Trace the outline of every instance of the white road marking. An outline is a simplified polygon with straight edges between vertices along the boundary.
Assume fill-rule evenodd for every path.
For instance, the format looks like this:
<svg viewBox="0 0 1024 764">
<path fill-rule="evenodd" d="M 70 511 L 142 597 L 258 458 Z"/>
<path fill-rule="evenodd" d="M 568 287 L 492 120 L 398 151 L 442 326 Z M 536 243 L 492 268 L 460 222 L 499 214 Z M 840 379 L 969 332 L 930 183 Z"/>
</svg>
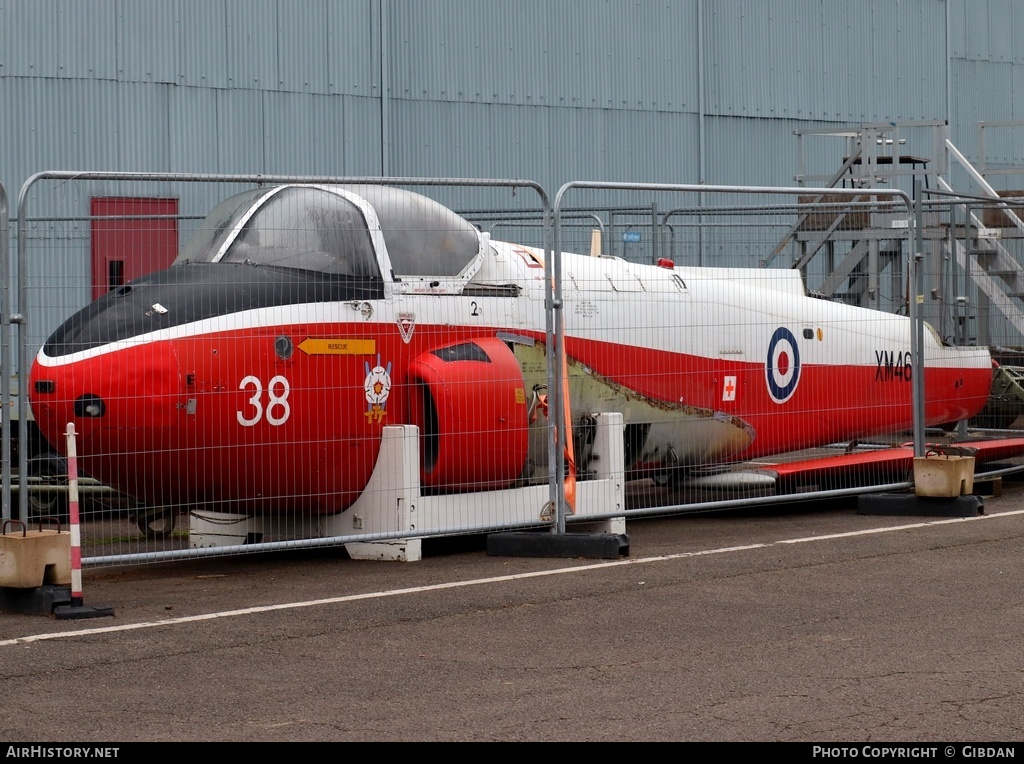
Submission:
<svg viewBox="0 0 1024 764">
<path fill-rule="evenodd" d="M 1024 514 L 1024 509 L 963 518 L 955 518 L 816 536 L 787 539 L 771 542 L 629 559 L 602 562 L 547 570 L 406 588 L 231 610 L 164 620 L 32 635 L 0 641 L 0 648 L 57 639 L 115 633 L 150 628 L 184 624 L 270 612 L 374 599 L 549 576 L 569 574 L 599 569 L 644 564 L 772 547 L 776 545 L 814 542 L 950 524 L 992 519 Z"/>
</svg>

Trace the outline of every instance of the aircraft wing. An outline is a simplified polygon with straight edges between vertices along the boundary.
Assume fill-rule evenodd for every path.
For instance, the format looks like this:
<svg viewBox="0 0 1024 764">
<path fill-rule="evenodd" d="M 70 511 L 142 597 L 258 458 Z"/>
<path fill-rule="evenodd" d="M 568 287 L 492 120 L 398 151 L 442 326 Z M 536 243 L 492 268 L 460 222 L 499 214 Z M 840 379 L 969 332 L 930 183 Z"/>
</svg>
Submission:
<svg viewBox="0 0 1024 764">
<path fill-rule="evenodd" d="M 758 461 L 739 465 L 727 471 L 693 477 L 685 483 L 691 489 L 750 492 L 779 495 L 820 490 L 830 490 L 912 480 L 914 452 L 912 443 L 892 447 L 783 461 Z M 982 466 L 1024 456 L 1024 438 L 980 440 L 951 444 L 926 444 L 927 451 L 954 453 L 957 449 L 975 457 L 976 472 Z"/>
</svg>

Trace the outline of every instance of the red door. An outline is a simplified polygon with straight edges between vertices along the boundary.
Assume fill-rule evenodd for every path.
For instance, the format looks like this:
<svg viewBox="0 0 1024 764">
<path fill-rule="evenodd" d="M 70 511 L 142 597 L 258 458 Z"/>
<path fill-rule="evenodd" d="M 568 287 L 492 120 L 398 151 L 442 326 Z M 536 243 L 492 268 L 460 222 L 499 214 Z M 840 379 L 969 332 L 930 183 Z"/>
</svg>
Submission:
<svg viewBox="0 0 1024 764">
<path fill-rule="evenodd" d="M 91 200 L 92 299 L 96 298 L 132 279 L 169 267 L 178 252 L 178 233 L 177 226 L 178 200 L 173 198 L 96 197 Z"/>
</svg>

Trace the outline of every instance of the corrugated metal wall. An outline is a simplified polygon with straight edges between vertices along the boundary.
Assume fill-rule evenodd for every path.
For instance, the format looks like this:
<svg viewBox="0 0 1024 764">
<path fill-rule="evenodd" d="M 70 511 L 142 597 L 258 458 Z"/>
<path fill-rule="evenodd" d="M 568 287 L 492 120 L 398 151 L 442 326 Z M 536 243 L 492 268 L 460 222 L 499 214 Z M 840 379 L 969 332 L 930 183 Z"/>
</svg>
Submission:
<svg viewBox="0 0 1024 764">
<path fill-rule="evenodd" d="M 931 0 L 916 2 L 869 0 L 852 4 L 816 0 L 769 0 L 765 2 L 726 2 L 707 3 L 708 111 L 721 115 L 798 120 L 827 120 L 841 123 L 941 119 L 944 99 L 944 3 Z"/>
<path fill-rule="evenodd" d="M 691 182 L 791 183 L 796 169 L 792 125 L 950 119 L 953 140 L 970 154 L 976 150 L 977 121 L 1021 118 L 1024 69 L 1024 7 L 1012 0 L 869 0 L 852 4 L 821 0 L 601 0 L 524 0 L 514 3 L 437 0 L 422 3 L 393 0 L 175 0 L 153 4 L 122 0 L 10 0 L 0 7 L 0 180 L 15 190 L 30 173 L 47 167 L 133 170 L 530 177 L 553 189 L 573 177 Z M 1020 162 L 1019 141 L 994 137 L 989 146 L 994 161 Z"/>
<path fill-rule="evenodd" d="M 1024 4 L 1011 0 L 986 0 L 982 2 L 959 1 L 949 3 L 950 101 L 950 123 L 957 128 L 959 144 L 976 161 L 989 166 L 1024 167 L 1024 132 L 1019 128 L 987 131 L 984 157 L 977 156 L 978 122 L 1024 120 Z M 1024 188 L 1024 178 L 1008 179 L 997 187 Z"/>
</svg>

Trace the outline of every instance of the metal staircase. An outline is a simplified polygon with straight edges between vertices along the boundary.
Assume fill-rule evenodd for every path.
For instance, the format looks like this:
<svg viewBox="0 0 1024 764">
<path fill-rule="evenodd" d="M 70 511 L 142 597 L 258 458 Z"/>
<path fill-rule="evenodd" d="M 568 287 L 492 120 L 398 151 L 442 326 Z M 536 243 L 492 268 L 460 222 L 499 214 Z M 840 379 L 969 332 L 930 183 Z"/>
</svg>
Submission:
<svg viewBox="0 0 1024 764">
<path fill-rule="evenodd" d="M 798 185 L 865 190 L 860 202 L 803 196 L 796 221 L 770 255 L 769 262 L 787 251 L 792 252 L 792 267 L 802 270 L 807 280 L 816 260 L 820 285 L 807 285 L 827 297 L 878 309 L 903 311 L 908 293 L 904 270 L 914 246 L 916 215 L 884 198 L 885 189 L 901 188 L 914 197 L 921 195 L 921 223 L 926 279 L 924 307 L 925 316 L 949 341 L 1024 346 L 1024 220 L 1005 200 L 1015 192 L 1001 194 L 949 139 L 945 121 L 869 124 L 853 129 L 795 131 L 798 139 Z M 806 170 L 809 143 L 817 137 L 844 141 L 844 161 L 838 171 L 816 175 Z M 1024 122 L 999 122 L 983 127 L 1024 128 Z M 1024 173 L 1024 168 L 989 168 L 992 174 Z M 984 141 L 979 137 L 979 156 L 984 164 Z M 960 190 L 949 178 L 958 177 Z"/>
</svg>

